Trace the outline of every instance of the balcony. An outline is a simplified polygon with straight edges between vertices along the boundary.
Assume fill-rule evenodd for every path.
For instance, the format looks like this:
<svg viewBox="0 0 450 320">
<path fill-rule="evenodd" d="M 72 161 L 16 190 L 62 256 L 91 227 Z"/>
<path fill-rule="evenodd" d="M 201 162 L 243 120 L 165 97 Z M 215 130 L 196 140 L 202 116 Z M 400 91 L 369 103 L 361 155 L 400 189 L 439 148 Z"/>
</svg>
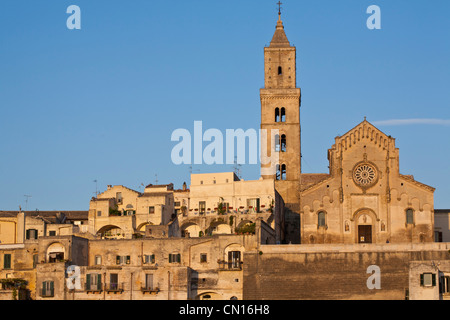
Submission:
<svg viewBox="0 0 450 320">
<path fill-rule="evenodd" d="M 220 271 L 241 271 L 242 269 L 243 262 L 241 261 L 218 261 Z"/>
<path fill-rule="evenodd" d="M 156 288 L 150 287 L 141 287 L 141 292 L 144 294 L 148 294 L 155 295 L 159 293 L 160 291 L 160 290 L 157 286 Z"/>
<path fill-rule="evenodd" d="M 103 287 L 101 283 L 95 284 L 89 283 L 85 283 L 84 287 L 86 292 L 89 293 L 99 293 L 103 291 Z"/>
<path fill-rule="evenodd" d="M 109 284 L 105 284 L 105 291 L 108 293 L 115 293 L 113 294 L 122 293 L 124 290 L 124 283 L 107 283 Z"/>
</svg>

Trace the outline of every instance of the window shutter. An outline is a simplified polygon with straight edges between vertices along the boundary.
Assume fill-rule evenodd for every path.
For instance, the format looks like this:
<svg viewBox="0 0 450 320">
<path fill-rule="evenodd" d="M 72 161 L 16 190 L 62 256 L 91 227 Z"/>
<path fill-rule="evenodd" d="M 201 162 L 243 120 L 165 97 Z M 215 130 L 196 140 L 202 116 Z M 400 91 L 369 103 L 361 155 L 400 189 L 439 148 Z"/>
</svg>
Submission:
<svg viewBox="0 0 450 320">
<path fill-rule="evenodd" d="M 50 281 L 50 292 L 52 296 L 54 293 L 54 282 L 52 281 Z"/>
<path fill-rule="evenodd" d="M 424 286 L 424 276 L 422 273 L 420 276 L 420 285 L 423 286 Z"/>
<path fill-rule="evenodd" d="M 116 256 L 116 263 L 117 265 L 120 264 L 120 259 L 121 261 L 120 256 Z"/>
<path fill-rule="evenodd" d="M 97 289 L 100 290 L 101 290 L 102 285 L 101 282 L 102 282 L 101 278 L 101 274 L 97 274 Z"/>
<path fill-rule="evenodd" d="M 180 263 L 181 261 L 181 254 L 177 254 L 177 262 Z"/>
<path fill-rule="evenodd" d="M 46 282 L 43 282 L 42 285 L 42 295 L 45 296 L 46 296 Z"/>
<path fill-rule="evenodd" d="M 90 290 L 91 276 L 92 275 L 88 274 L 86 276 L 86 286 L 88 290 Z"/>
<path fill-rule="evenodd" d="M 153 253 L 151 256 L 151 263 L 155 263 L 155 256 Z"/>
<path fill-rule="evenodd" d="M 30 238 L 30 230 L 26 230 L 26 239 L 29 240 Z"/>
<path fill-rule="evenodd" d="M 172 263 L 172 254 L 169 254 L 169 263 Z"/>
<path fill-rule="evenodd" d="M 4 254 L 4 269 L 10 269 L 11 267 L 11 255 L 9 254 Z"/>
<path fill-rule="evenodd" d="M 126 256 L 126 264 L 130 264 L 130 256 Z"/>
<path fill-rule="evenodd" d="M 432 274 L 432 286 L 436 286 L 436 274 Z"/>
</svg>

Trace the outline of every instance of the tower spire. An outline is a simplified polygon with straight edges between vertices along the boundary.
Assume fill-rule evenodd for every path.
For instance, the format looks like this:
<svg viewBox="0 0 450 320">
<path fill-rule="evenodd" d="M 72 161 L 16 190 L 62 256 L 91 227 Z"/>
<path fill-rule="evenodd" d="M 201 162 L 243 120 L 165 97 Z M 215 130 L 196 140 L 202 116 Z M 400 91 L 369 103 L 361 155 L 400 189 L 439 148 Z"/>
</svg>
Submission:
<svg viewBox="0 0 450 320">
<path fill-rule="evenodd" d="M 274 35 L 270 44 L 270 47 L 290 47 L 290 44 L 285 33 L 283 23 L 281 19 L 281 8 L 282 2 L 278 0 L 277 6 L 278 4 L 278 15 L 279 15 L 276 27 L 276 30 Z"/>
</svg>

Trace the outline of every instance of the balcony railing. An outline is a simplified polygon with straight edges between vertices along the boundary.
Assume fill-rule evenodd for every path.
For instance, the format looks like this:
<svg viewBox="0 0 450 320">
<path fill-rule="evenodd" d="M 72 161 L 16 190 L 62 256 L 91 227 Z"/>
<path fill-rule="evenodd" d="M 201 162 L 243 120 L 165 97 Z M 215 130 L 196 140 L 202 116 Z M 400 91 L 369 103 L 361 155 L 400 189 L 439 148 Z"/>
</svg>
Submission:
<svg viewBox="0 0 450 320">
<path fill-rule="evenodd" d="M 219 270 L 226 271 L 238 271 L 242 270 L 243 261 L 219 261 Z"/>
<path fill-rule="evenodd" d="M 145 293 L 154 294 L 158 294 L 160 290 L 158 287 L 141 287 L 141 292 L 145 294 Z"/>
<path fill-rule="evenodd" d="M 108 292 L 120 293 L 124 291 L 124 284 L 122 283 L 109 283 L 105 284 L 105 291 Z"/>
<path fill-rule="evenodd" d="M 86 292 L 99 292 L 103 291 L 103 287 L 101 283 L 94 284 L 92 283 L 85 283 L 84 287 Z"/>
</svg>

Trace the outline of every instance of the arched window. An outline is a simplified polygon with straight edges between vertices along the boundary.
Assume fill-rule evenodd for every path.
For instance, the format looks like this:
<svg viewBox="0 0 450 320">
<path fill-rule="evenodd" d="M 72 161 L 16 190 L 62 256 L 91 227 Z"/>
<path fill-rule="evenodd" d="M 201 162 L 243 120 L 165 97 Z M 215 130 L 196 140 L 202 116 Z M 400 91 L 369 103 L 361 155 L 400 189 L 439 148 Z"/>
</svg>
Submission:
<svg viewBox="0 0 450 320">
<path fill-rule="evenodd" d="M 414 211 L 411 209 L 407 209 L 406 212 L 406 224 L 414 224 Z"/>
<path fill-rule="evenodd" d="M 326 216 L 325 212 L 321 211 L 318 214 L 318 227 L 322 227 L 326 226 Z"/>
<path fill-rule="evenodd" d="M 280 110 L 281 109 L 277 108 L 275 110 L 275 122 L 280 122 Z"/>
<path fill-rule="evenodd" d="M 281 180 L 287 180 L 287 177 L 286 166 L 284 163 L 281 167 Z"/>
<path fill-rule="evenodd" d="M 286 122 L 286 112 L 284 107 L 282 108 L 281 109 L 281 114 L 280 119 L 281 117 L 280 121 L 282 122 Z"/>
<path fill-rule="evenodd" d="M 281 175 L 280 166 L 278 163 L 276 166 L 276 180 L 281 180 Z"/>
<path fill-rule="evenodd" d="M 280 137 L 277 133 L 275 136 L 275 152 L 280 152 Z"/>
<path fill-rule="evenodd" d="M 278 68 L 278 75 L 282 75 L 283 71 L 282 73 L 282 68 L 280 65 Z"/>
<path fill-rule="evenodd" d="M 281 152 L 286 152 L 286 135 L 283 134 L 281 137 Z"/>
</svg>

